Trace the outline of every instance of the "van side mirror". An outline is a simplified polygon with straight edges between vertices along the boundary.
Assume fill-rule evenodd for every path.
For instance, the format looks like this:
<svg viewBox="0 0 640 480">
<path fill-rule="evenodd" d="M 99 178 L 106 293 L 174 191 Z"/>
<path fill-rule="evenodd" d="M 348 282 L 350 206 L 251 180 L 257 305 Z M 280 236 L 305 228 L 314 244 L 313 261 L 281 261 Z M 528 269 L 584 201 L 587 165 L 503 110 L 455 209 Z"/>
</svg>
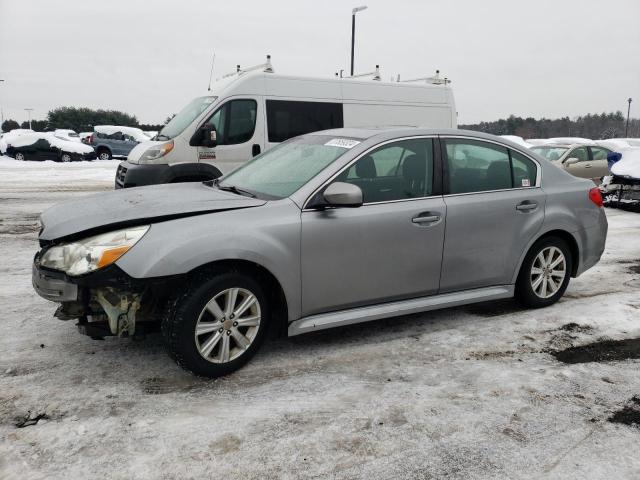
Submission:
<svg viewBox="0 0 640 480">
<path fill-rule="evenodd" d="M 324 192 L 323 197 L 329 206 L 340 207 L 352 207 L 350 208 L 360 207 L 363 203 L 363 194 L 361 189 L 356 185 L 344 182 L 333 182 Z"/>
<path fill-rule="evenodd" d="M 564 164 L 567 166 L 573 165 L 579 162 L 579 159 L 575 157 L 572 157 L 565 160 Z"/>
<path fill-rule="evenodd" d="M 189 144 L 191 146 L 200 146 L 208 148 L 212 148 L 217 146 L 217 133 L 215 129 L 212 125 L 206 124 L 195 131 L 195 132 L 191 138 Z"/>
</svg>

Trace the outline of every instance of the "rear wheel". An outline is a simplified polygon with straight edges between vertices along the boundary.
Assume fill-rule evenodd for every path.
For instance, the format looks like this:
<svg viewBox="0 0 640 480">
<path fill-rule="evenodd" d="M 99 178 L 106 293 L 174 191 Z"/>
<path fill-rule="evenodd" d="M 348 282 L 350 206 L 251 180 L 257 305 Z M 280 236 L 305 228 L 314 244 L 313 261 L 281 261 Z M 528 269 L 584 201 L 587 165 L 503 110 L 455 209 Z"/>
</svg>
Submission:
<svg viewBox="0 0 640 480">
<path fill-rule="evenodd" d="M 179 365 L 199 375 L 212 378 L 228 374 L 243 366 L 256 352 L 264 339 L 270 314 L 269 307 L 261 286 L 249 276 L 235 272 L 228 272 L 209 277 L 201 278 L 193 283 L 168 311 L 163 319 L 162 330 L 169 353 Z"/>
<path fill-rule="evenodd" d="M 98 156 L 99 160 L 110 160 L 112 157 L 111 153 L 109 150 L 105 149 L 99 149 L 97 153 L 98 153 Z"/>
<path fill-rule="evenodd" d="M 556 237 L 546 237 L 535 243 L 526 256 L 520 271 L 516 285 L 516 297 L 520 302 L 529 307 L 536 308 L 544 307 L 555 303 L 564 294 L 569 282 L 572 269 L 572 259 L 570 250 L 567 244 L 563 239 Z"/>
<path fill-rule="evenodd" d="M 19 161 L 25 161 L 25 158 L 23 153 L 17 152 L 15 155 L 15 159 Z"/>
</svg>

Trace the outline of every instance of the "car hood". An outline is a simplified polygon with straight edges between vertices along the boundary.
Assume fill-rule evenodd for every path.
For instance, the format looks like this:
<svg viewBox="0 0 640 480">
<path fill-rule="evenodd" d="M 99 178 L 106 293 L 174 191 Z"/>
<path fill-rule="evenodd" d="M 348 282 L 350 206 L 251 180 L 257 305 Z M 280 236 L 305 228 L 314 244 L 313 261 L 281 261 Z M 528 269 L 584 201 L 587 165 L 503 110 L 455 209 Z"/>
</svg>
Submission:
<svg viewBox="0 0 640 480">
<path fill-rule="evenodd" d="M 220 190 L 202 183 L 179 183 L 117 190 L 91 196 L 78 198 L 55 205 L 44 212 L 41 216 L 42 228 L 39 239 L 45 243 L 62 239 L 68 240 L 128 226 L 151 223 L 189 216 L 236 209 L 256 207 L 264 205 L 266 201 L 247 197 Z"/>
</svg>

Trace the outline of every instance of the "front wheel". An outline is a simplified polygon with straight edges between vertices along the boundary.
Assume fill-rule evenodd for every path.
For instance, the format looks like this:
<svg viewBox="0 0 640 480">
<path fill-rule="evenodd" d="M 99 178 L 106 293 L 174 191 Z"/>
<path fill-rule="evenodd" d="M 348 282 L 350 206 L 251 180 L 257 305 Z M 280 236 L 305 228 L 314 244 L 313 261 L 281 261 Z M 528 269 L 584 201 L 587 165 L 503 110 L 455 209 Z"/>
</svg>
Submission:
<svg viewBox="0 0 640 480">
<path fill-rule="evenodd" d="M 181 366 L 198 375 L 213 378 L 228 374 L 242 367 L 256 352 L 264 339 L 270 314 L 268 304 L 261 286 L 249 276 L 235 272 L 229 272 L 199 279 L 193 283 L 165 315 L 162 324 L 162 330 L 170 356 Z"/>
<path fill-rule="evenodd" d="M 524 305 L 533 308 L 546 307 L 558 301 L 562 296 L 568 286 L 572 269 L 572 257 L 567 244 L 563 239 L 555 237 L 547 237 L 536 242 L 529 251 L 522 265 L 516 284 L 516 298 Z"/>
<path fill-rule="evenodd" d="M 18 161 L 25 161 L 25 158 L 23 153 L 22 153 L 19 152 L 15 154 L 15 159 Z"/>
<path fill-rule="evenodd" d="M 109 160 L 113 157 L 112 156 L 109 150 L 104 149 L 100 149 L 98 152 L 98 156 L 99 160 Z"/>
<path fill-rule="evenodd" d="M 70 154 L 65 152 L 63 152 L 60 157 L 61 162 L 66 163 L 72 162 L 71 161 L 72 159 Z"/>
</svg>

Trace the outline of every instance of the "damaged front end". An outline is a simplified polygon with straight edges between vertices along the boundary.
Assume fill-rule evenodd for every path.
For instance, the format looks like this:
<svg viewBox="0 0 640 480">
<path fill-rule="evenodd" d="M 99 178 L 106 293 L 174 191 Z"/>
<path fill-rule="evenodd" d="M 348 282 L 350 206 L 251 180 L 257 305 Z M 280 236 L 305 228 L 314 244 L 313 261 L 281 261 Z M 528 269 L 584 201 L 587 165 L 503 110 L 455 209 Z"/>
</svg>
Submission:
<svg viewBox="0 0 640 480">
<path fill-rule="evenodd" d="M 640 179 L 628 176 L 613 175 L 605 180 L 600 188 L 602 193 L 604 204 L 611 207 L 640 209 Z"/>
</svg>

